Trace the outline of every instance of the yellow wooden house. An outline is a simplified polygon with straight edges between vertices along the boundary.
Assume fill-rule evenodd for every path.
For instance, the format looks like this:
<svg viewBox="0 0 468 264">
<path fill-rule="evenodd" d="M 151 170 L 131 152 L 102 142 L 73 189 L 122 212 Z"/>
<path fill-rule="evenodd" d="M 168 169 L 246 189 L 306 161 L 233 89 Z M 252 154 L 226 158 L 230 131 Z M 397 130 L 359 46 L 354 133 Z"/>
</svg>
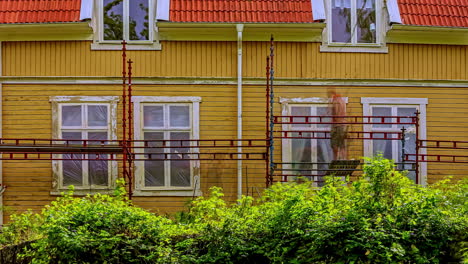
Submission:
<svg viewBox="0 0 468 264">
<path fill-rule="evenodd" d="M 400 163 L 405 161 L 405 154 L 418 154 L 418 171 L 411 170 L 407 175 L 420 184 L 430 184 L 447 176 L 466 177 L 468 170 L 468 4 L 452 0 L 312 0 L 0 0 L 0 127 L 3 150 L 0 175 L 4 216 L 28 209 L 39 210 L 73 184 L 77 195 L 112 191 L 117 178 L 122 177 L 122 163 L 114 160 L 93 159 L 97 154 L 63 154 L 62 159 L 34 160 L 31 147 L 19 154 L 24 139 L 90 140 L 121 140 L 123 120 L 122 75 L 123 70 L 122 41 L 126 40 L 126 56 L 132 60 L 132 112 L 124 121 L 133 127 L 131 135 L 141 156 L 158 140 L 173 142 L 168 154 L 156 151 L 153 156 L 182 156 L 191 149 L 182 140 L 224 140 L 229 146 L 215 158 L 136 160 L 133 165 L 132 201 L 139 206 L 164 213 L 179 211 L 188 200 L 207 192 L 211 186 L 223 186 L 227 201 L 234 201 L 241 195 L 259 195 L 264 188 L 269 158 L 247 158 L 243 153 L 268 153 L 283 172 L 292 171 L 298 175 L 324 171 L 333 158 L 330 139 L 301 136 L 329 132 L 330 124 L 307 123 L 305 116 L 328 116 L 330 107 L 329 90 L 335 90 L 345 104 L 346 114 L 350 116 L 387 116 L 369 124 L 357 123 L 350 128 L 351 133 L 368 132 L 349 141 L 348 158 L 356 160 L 379 153 Z M 395 140 L 404 125 L 393 123 L 392 116 L 413 116 L 418 112 L 417 124 L 407 124 L 403 140 Z M 280 116 L 277 124 L 267 118 L 268 98 L 272 97 L 272 115 Z M 303 122 L 281 122 L 282 116 L 299 116 Z M 273 71 L 267 71 L 266 57 L 273 60 Z M 265 147 L 253 147 L 246 140 L 252 140 Z M 266 82 L 274 91 L 273 95 L 266 93 Z M 12 144 L 17 145 L 16 154 L 10 154 Z M 274 148 L 267 147 L 268 139 L 274 141 Z M 269 138 L 270 122 L 275 136 Z M 285 131 L 290 131 L 292 138 L 283 137 Z M 309 176 L 313 181 L 320 180 L 322 176 Z M 19 155 L 25 159 L 10 159 Z"/>
</svg>

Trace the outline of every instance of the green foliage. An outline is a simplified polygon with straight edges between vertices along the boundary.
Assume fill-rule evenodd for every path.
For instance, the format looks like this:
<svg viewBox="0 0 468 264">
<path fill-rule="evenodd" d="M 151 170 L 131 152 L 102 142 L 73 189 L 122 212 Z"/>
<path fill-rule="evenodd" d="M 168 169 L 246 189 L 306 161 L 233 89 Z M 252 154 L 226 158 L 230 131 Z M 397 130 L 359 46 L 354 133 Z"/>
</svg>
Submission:
<svg viewBox="0 0 468 264">
<path fill-rule="evenodd" d="M 193 203 L 189 213 L 182 223 L 199 230 L 197 238 L 184 253 L 185 259 L 192 263 L 444 263 L 466 259 L 468 226 L 467 219 L 467 181 L 456 184 L 447 181 L 429 188 L 413 184 L 406 176 L 394 170 L 394 163 L 379 156 L 370 160 L 364 168 L 364 176 L 361 180 L 351 183 L 331 177 L 322 189 L 312 188 L 310 183 L 297 183 L 277 184 L 268 189 L 260 200 L 255 202 L 250 197 L 245 197 L 237 204 L 229 206 L 222 201 L 219 189 L 213 189 L 210 199 L 199 198 Z"/>
<path fill-rule="evenodd" d="M 468 261 L 468 204 L 467 200 L 468 184 L 466 180 L 456 184 L 447 179 L 428 188 L 411 183 L 405 176 L 394 170 L 394 163 L 379 156 L 364 166 L 364 177 L 352 183 L 331 177 L 323 188 L 313 188 L 309 182 L 276 184 L 264 192 L 262 198 L 255 200 L 251 197 L 243 197 L 238 203 L 230 205 L 225 202 L 220 188 L 213 187 L 208 198 L 200 197 L 191 202 L 186 212 L 179 214 L 176 221 L 154 215 L 133 206 L 126 200 L 123 186 L 117 189 L 114 196 L 98 195 L 75 199 L 69 194 L 62 197 L 37 215 L 29 213 L 13 217 L 14 221 L 6 228 L 0 238 L 2 244 L 36 240 L 27 254 L 34 257 L 34 263 L 443 263 Z"/>
<path fill-rule="evenodd" d="M 15 243 L 21 238 L 37 239 L 25 253 L 25 256 L 33 257 L 33 263 L 168 263 L 172 262 L 172 250 L 170 244 L 172 238 L 180 229 L 169 219 L 152 214 L 140 208 L 133 206 L 125 197 L 123 186 L 116 189 L 117 196 L 102 195 L 98 194 L 81 198 L 72 198 L 73 190 L 61 197 L 44 208 L 41 214 L 25 214 L 12 218 L 17 220 L 8 227 L 9 233 L 31 227 L 35 235 L 23 234 L 19 236 L 3 236 L 3 241 Z"/>
</svg>

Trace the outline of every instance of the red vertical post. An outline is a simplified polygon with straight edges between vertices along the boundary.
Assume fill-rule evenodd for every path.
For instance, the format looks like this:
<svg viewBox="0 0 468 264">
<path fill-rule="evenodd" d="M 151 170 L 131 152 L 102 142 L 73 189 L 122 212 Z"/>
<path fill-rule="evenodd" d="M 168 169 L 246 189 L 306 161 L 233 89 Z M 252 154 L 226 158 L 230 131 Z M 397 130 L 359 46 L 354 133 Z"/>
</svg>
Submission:
<svg viewBox="0 0 468 264">
<path fill-rule="evenodd" d="M 419 184 L 419 151 L 420 147 L 419 132 L 419 126 L 420 112 L 418 111 L 415 113 L 416 117 L 415 131 L 416 133 L 416 148 L 415 152 L 416 156 L 415 162 L 416 162 L 415 166 L 416 166 L 415 170 L 416 178 L 416 184 Z"/>
<path fill-rule="evenodd" d="M 269 76 L 270 70 L 270 59 L 267 55 L 266 62 L 266 143 L 267 141 L 266 148 L 266 161 L 266 187 L 268 187 L 270 183 L 269 158 L 270 142 L 271 144 L 270 137 L 270 133 L 269 129 L 270 121 L 270 91 L 269 82 L 270 74 Z"/>
<path fill-rule="evenodd" d="M 126 43 L 125 39 L 122 43 L 122 86 L 123 84 L 122 91 L 122 105 L 123 109 L 122 114 L 122 146 L 123 152 L 122 167 L 122 171 L 124 180 L 127 175 L 128 177 L 127 168 L 127 151 L 126 130 L 126 88 L 127 90 L 126 83 Z M 129 194 L 129 198 L 131 198 L 130 193 Z"/>
<path fill-rule="evenodd" d="M 128 183 L 129 189 L 128 194 L 130 199 L 132 198 L 133 190 L 133 172 L 132 167 L 133 161 L 133 157 L 132 152 L 133 154 L 132 142 L 133 136 L 132 138 L 133 133 L 132 128 L 132 118 L 133 114 L 132 107 L 132 64 L 133 62 L 130 58 L 128 61 L 128 139 L 127 137 L 128 142 L 127 146 L 128 154 L 130 157 L 128 159 Z"/>
<path fill-rule="evenodd" d="M 128 61 L 128 140 L 131 141 L 132 141 L 132 127 L 133 123 L 132 122 L 133 115 L 132 106 L 132 64 L 133 62 L 130 58 Z"/>
<path fill-rule="evenodd" d="M 269 96 L 270 102 L 270 128 L 269 132 L 270 134 L 269 138 L 270 146 L 270 157 L 269 162 L 270 172 L 269 183 L 271 184 L 273 180 L 272 177 L 273 177 L 273 173 L 275 169 L 274 158 L 274 140 L 273 136 L 274 124 L 273 120 L 274 112 L 274 77 L 274 39 L 272 34 L 270 42 L 270 69 L 269 78 L 270 82 L 269 86 L 270 90 Z"/>
</svg>

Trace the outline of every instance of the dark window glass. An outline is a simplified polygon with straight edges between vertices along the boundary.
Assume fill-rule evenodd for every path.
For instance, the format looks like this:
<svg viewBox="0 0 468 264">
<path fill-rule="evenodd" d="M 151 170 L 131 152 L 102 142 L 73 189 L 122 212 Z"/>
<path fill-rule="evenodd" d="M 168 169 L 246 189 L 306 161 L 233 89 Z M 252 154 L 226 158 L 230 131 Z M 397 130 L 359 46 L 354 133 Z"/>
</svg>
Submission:
<svg viewBox="0 0 468 264">
<path fill-rule="evenodd" d="M 129 28 L 130 40 L 149 40 L 149 25 L 148 21 L 149 21 L 148 17 L 149 11 L 148 4 L 148 0 L 131 0 L 129 4 Z"/>
<path fill-rule="evenodd" d="M 107 162 L 108 154 L 89 154 L 89 159 L 95 159 L 100 158 L 104 160 L 89 160 L 89 184 L 94 185 L 108 186 L 109 171 L 108 160 Z M 97 140 L 95 141 L 90 141 L 89 144 L 97 145 L 101 144 L 101 140 L 107 140 L 107 132 L 88 132 L 88 140 Z"/>
<path fill-rule="evenodd" d="M 184 187 L 189 187 L 190 185 L 191 172 L 190 167 L 190 160 L 182 160 L 187 158 L 188 158 L 189 148 L 183 148 L 190 146 L 190 141 L 182 141 L 190 139 L 190 132 L 170 132 L 170 140 L 183 140 L 181 141 L 172 141 L 171 146 L 178 148 L 171 148 L 171 158 L 176 160 L 173 160 L 172 159 L 170 168 L 171 172 L 171 186 Z M 178 161 L 177 159 L 182 159 Z"/>
<path fill-rule="evenodd" d="M 332 42 L 345 43 L 350 43 L 352 34 L 351 35 L 352 30 L 351 25 L 351 0 L 332 0 L 332 11 L 331 9 L 332 17 Z"/>
<path fill-rule="evenodd" d="M 103 19 L 104 29 L 104 40 L 123 40 L 123 0 L 103 0 L 103 11 L 104 15 Z"/>
<path fill-rule="evenodd" d="M 165 172 L 164 161 L 161 159 L 164 159 L 164 148 L 160 148 L 163 146 L 162 141 L 160 141 L 164 139 L 164 132 L 144 132 L 144 140 L 155 140 L 148 143 L 149 148 L 145 148 L 145 152 L 147 155 L 147 160 L 144 162 L 145 166 L 145 186 L 152 186 L 152 187 L 165 185 Z"/>
<path fill-rule="evenodd" d="M 357 0 L 357 27 L 356 25 L 357 31 L 357 43 L 376 43 L 376 15 L 375 0 Z"/>
</svg>

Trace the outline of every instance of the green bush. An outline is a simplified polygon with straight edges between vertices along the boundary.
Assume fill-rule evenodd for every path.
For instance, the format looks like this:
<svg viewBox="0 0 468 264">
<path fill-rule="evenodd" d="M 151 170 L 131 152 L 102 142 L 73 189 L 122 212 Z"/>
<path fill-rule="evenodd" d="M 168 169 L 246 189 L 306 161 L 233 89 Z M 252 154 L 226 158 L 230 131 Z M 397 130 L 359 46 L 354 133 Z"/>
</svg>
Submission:
<svg viewBox="0 0 468 264">
<path fill-rule="evenodd" d="M 251 197 L 243 197 L 238 203 L 230 205 L 225 202 L 220 188 L 213 187 L 208 198 L 200 197 L 191 202 L 187 210 L 177 215 L 176 220 L 154 215 L 134 206 L 124 198 L 124 190 L 119 188 L 115 196 L 99 195 L 77 198 L 66 195 L 44 209 L 41 214 L 28 213 L 12 217 L 13 221 L 2 233 L 0 241 L 4 245 L 33 240 L 32 249 L 24 253 L 34 258 L 33 263 L 429 263 L 468 262 L 468 204 L 467 200 L 468 180 L 456 184 L 446 180 L 427 188 L 412 183 L 402 174 L 394 170 L 394 163 L 379 156 L 364 166 L 364 177 L 352 183 L 330 177 L 323 188 L 313 188 L 309 182 L 276 184 L 264 192 L 262 198 L 255 200 Z"/>
<path fill-rule="evenodd" d="M 7 227 L 2 236 L 4 241 L 16 242 L 25 238 L 32 238 L 37 240 L 31 244 L 32 249 L 26 251 L 25 256 L 33 257 L 33 263 L 172 263 L 172 248 L 170 244 L 178 232 L 184 232 L 170 220 L 164 217 L 157 216 L 133 205 L 124 198 L 125 193 L 120 186 L 116 196 L 103 195 L 99 194 L 82 198 L 72 198 L 72 191 L 45 207 L 41 214 L 25 214 L 13 217 L 13 224 Z M 20 235 L 24 238 L 19 239 L 18 231 L 23 232 L 28 226 L 35 235 Z"/>
<path fill-rule="evenodd" d="M 364 168 L 364 176 L 361 180 L 351 183 L 346 183 L 330 178 L 325 186 L 320 189 L 311 188 L 310 183 L 292 183 L 275 185 L 266 191 L 261 199 L 255 203 L 251 198 L 245 197 L 236 205 L 229 206 L 222 202 L 219 189 L 213 189 L 210 198 L 200 198 L 193 202 L 190 212 L 181 221 L 200 231 L 196 240 L 185 253 L 186 258 L 192 257 L 191 262 L 196 263 L 445 263 L 466 258 L 468 225 L 467 220 L 467 181 L 457 184 L 446 181 L 433 187 L 427 188 L 412 183 L 403 175 L 395 170 L 392 162 L 380 156 L 370 161 Z"/>
</svg>

